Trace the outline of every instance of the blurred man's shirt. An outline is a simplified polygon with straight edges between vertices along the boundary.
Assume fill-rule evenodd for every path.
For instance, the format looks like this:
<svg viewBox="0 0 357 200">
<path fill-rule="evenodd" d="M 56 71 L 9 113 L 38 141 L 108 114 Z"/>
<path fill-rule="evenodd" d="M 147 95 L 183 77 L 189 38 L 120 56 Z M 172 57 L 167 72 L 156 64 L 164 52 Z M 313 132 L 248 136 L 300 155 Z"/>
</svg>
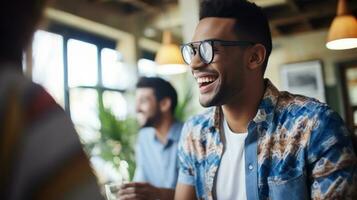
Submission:
<svg viewBox="0 0 357 200">
<path fill-rule="evenodd" d="M 0 199 L 12 200 L 35 199 L 64 199 L 68 200 L 91 199 L 103 199 L 88 160 L 82 149 L 78 136 L 69 118 L 62 109 L 42 87 L 28 80 L 18 71 L 13 70 L 17 67 L 7 66 L 8 64 L 0 64 L 0 127 L 1 131 L 0 140 Z"/>
</svg>

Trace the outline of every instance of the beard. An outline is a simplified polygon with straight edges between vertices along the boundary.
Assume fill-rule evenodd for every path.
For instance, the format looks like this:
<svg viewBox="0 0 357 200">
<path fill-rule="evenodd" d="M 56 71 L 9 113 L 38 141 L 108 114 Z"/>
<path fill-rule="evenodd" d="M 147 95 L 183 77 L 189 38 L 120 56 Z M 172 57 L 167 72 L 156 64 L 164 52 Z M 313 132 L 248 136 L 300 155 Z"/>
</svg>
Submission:
<svg viewBox="0 0 357 200">
<path fill-rule="evenodd" d="M 206 101 L 200 99 L 200 102 L 201 106 L 206 107 L 218 106 L 223 105 L 222 98 L 223 100 L 223 93 L 221 89 L 220 91 L 217 92 L 219 93 L 214 94 L 212 98 L 210 100 L 206 100 Z"/>
<path fill-rule="evenodd" d="M 143 113 L 141 114 L 145 116 L 145 119 L 141 120 L 142 121 L 141 124 L 141 128 L 150 127 L 154 127 L 161 121 L 161 117 L 162 115 L 160 111 L 158 110 L 156 110 L 152 115 L 148 116 Z"/>
<path fill-rule="evenodd" d="M 221 82 L 220 83 L 210 95 L 210 97 L 206 97 L 202 98 L 199 99 L 201 106 L 205 107 L 220 106 L 221 106 L 228 103 L 232 100 L 232 97 L 239 95 L 242 90 L 242 83 L 237 83 L 234 87 L 230 87 L 230 86 Z"/>
<path fill-rule="evenodd" d="M 210 92 L 212 93 L 207 95 L 209 96 L 204 97 L 205 95 L 200 96 L 199 101 L 201 105 L 201 106 L 205 107 L 218 106 L 223 105 L 227 96 L 228 90 L 223 87 L 222 82 L 219 82 L 219 83 L 214 90 L 214 91 Z"/>
</svg>

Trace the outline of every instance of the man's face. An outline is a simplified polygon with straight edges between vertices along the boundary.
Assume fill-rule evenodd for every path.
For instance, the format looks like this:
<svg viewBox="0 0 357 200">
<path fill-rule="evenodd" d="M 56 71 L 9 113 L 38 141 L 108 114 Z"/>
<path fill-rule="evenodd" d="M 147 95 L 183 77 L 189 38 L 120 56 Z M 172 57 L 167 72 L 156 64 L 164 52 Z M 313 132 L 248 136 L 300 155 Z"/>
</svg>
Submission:
<svg viewBox="0 0 357 200">
<path fill-rule="evenodd" d="M 226 46 L 214 45 L 214 60 L 209 64 L 204 64 L 200 59 L 198 53 L 194 57 L 190 66 L 193 74 L 198 84 L 200 93 L 199 101 L 201 105 L 205 107 L 222 105 L 227 103 L 240 93 L 243 87 L 245 70 L 244 53 L 244 48 L 236 46 Z M 234 31 L 235 20 L 228 18 L 219 18 L 211 17 L 202 19 L 197 26 L 192 41 L 199 41 L 211 39 L 216 39 L 229 41 L 244 40 L 237 37 Z"/>
<path fill-rule="evenodd" d="M 141 127 L 153 127 L 160 120 L 161 114 L 159 107 L 159 104 L 154 94 L 154 90 L 151 88 L 137 88 L 136 93 L 136 105 L 137 119 Z"/>
</svg>

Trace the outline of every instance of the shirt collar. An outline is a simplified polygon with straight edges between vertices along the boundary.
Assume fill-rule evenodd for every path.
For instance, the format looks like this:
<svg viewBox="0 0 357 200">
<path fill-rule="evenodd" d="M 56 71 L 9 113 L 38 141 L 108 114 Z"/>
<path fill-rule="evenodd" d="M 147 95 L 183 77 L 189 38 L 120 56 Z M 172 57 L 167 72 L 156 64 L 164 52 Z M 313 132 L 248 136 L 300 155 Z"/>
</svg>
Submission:
<svg viewBox="0 0 357 200">
<path fill-rule="evenodd" d="M 267 122 L 268 124 L 272 120 L 274 112 L 280 93 L 277 88 L 273 85 L 269 79 L 265 79 L 266 87 L 264 95 L 261 101 L 256 115 L 252 120 L 256 123 Z"/>
<path fill-rule="evenodd" d="M 175 142 L 178 142 L 180 137 L 180 135 L 181 129 L 180 131 L 181 124 L 177 121 L 175 121 L 170 128 L 168 135 L 168 141 L 171 140 Z"/>
<path fill-rule="evenodd" d="M 168 145 L 169 141 L 178 142 L 180 138 L 181 129 L 180 131 L 180 129 L 182 125 L 183 124 L 177 121 L 174 121 L 169 130 L 167 137 L 167 143 Z M 153 139 L 157 141 L 158 141 L 158 140 L 155 133 L 156 131 L 154 127 L 153 129 Z"/>
<path fill-rule="evenodd" d="M 258 109 L 257 113 L 253 119 L 255 123 L 267 122 L 268 123 L 273 119 L 273 115 L 275 107 L 277 103 L 280 92 L 279 91 L 271 82 L 269 79 L 265 79 L 265 84 L 266 86 L 264 94 L 259 106 Z M 223 114 L 222 110 L 220 106 L 216 106 L 214 110 L 212 118 L 213 118 L 213 122 L 214 126 L 217 130 L 220 130 L 221 122 L 223 115 Z"/>
</svg>

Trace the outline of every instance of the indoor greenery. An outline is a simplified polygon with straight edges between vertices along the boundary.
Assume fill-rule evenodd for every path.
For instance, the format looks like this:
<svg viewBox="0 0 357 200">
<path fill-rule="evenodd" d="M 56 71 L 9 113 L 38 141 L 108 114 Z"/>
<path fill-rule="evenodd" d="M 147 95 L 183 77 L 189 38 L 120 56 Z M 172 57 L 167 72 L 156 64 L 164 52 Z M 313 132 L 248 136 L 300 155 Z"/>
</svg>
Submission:
<svg viewBox="0 0 357 200">
<path fill-rule="evenodd" d="M 116 169 L 119 169 L 119 165 L 121 160 L 125 160 L 128 164 L 128 168 L 130 179 L 132 179 L 135 171 L 135 142 L 139 127 L 135 118 L 133 117 L 129 117 L 121 120 L 117 119 L 110 109 L 104 107 L 103 102 L 102 95 L 97 95 L 99 96 L 98 101 L 99 118 L 101 126 L 99 131 L 101 135 L 99 139 L 90 143 L 85 145 L 87 152 L 92 156 L 94 151 L 96 155 L 101 157 L 104 160 L 113 164 Z M 185 121 L 191 113 L 189 110 L 188 106 L 192 98 L 192 93 L 190 89 L 185 91 L 185 93 L 182 98 L 179 99 L 175 114 L 176 119 L 181 121 Z"/>
<path fill-rule="evenodd" d="M 92 155 L 95 148 L 98 155 L 104 160 L 113 164 L 116 169 L 119 169 L 119 165 L 121 160 L 125 160 L 128 164 L 128 168 L 130 179 L 132 178 L 135 170 L 135 151 L 134 149 L 136 136 L 138 132 L 139 128 L 135 118 L 131 117 L 126 118 L 121 120 L 117 119 L 110 109 L 104 107 L 103 102 L 101 96 L 98 101 L 99 113 L 99 118 L 101 126 L 99 131 L 101 135 L 98 140 L 86 145 L 87 151 Z"/>
</svg>

